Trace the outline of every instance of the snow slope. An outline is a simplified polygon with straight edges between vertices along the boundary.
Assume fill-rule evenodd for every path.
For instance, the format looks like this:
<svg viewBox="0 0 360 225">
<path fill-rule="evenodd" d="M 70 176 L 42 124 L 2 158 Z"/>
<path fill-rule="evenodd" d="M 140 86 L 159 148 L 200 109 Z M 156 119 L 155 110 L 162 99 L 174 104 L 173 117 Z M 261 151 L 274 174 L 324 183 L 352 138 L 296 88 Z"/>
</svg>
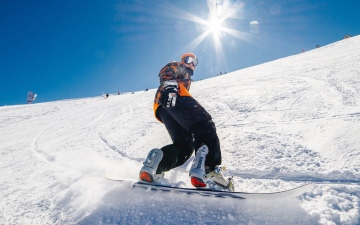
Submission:
<svg viewBox="0 0 360 225">
<path fill-rule="evenodd" d="M 360 224 L 360 36 L 355 36 L 314 50 L 194 83 L 191 88 L 192 95 L 211 113 L 216 124 L 222 148 L 223 164 L 227 166 L 226 176 L 234 176 L 237 191 L 254 192 L 281 191 L 309 181 L 315 182 L 315 187 L 297 198 L 272 201 L 223 199 L 177 194 L 154 193 L 130 189 L 131 184 L 106 180 L 105 176 L 136 180 L 144 158 L 150 149 L 168 144 L 170 140 L 163 125 L 153 118 L 152 103 L 156 89 L 132 94 L 112 95 L 107 99 L 100 97 L 68 100 L 38 104 L 0 107 L 0 200 L 0 224 Z M 183 181 L 189 186 L 187 170 L 191 166 L 190 162 L 166 174 L 166 182 L 173 183 Z"/>
</svg>

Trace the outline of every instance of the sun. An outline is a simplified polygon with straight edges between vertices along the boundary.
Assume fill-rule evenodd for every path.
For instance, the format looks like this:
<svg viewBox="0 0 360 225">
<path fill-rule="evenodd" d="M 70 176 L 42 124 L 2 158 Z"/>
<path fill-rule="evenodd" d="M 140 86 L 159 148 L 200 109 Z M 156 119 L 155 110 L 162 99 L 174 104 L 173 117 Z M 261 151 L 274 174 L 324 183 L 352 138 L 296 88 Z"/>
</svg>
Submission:
<svg viewBox="0 0 360 225">
<path fill-rule="evenodd" d="M 216 17 L 217 16 L 213 17 L 209 20 L 207 24 L 208 28 L 208 31 L 214 34 L 215 35 L 219 35 L 221 30 L 223 29 L 222 24 L 222 20 L 218 18 Z"/>
</svg>

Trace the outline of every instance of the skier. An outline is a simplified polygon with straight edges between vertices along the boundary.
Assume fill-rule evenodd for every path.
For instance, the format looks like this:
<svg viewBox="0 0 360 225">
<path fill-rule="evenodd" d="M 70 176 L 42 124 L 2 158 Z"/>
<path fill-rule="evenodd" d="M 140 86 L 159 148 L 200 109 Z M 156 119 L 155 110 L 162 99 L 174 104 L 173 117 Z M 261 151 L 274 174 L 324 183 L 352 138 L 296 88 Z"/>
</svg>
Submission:
<svg viewBox="0 0 360 225">
<path fill-rule="evenodd" d="M 155 182 L 160 178 L 164 177 L 164 172 L 182 165 L 188 160 L 195 150 L 195 155 L 189 175 L 193 186 L 220 190 L 227 189 L 233 191 L 234 189 L 231 179 L 227 180 L 223 177 L 221 163 L 221 156 L 220 143 L 216 131 L 215 125 L 210 114 L 190 95 L 189 91 L 192 80 L 193 72 L 198 64 L 198 60 L 193 53 L 186 53 L 181 56 L 180 62 L 171 62 L 161 69 L 159 74 L 160 84 L 156 93 L 154 101 L 154 112 L 157 119 L 164 124 L 171 138 L 173 143 L 165 146 L 160 149 L 156 148 L 151 150 L 148 154 L 141 169 L 139 174 L 140 180 L 148 182 Z"/>
</svg>

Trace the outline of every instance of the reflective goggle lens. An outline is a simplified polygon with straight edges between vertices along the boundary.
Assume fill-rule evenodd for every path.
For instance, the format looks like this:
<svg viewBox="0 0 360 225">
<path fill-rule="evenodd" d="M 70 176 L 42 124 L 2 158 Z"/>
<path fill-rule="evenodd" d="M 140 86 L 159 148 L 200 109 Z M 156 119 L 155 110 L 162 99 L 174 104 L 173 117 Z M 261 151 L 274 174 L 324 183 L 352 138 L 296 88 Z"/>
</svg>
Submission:
<svg viewBox="0 0 360 225">
<path fill-rule="evenodd" d="M 184 61 L 186 64 L 190 64 L 191 63 L 195 66 L 197 66 L 198 62 L 198 59 L 190 56 L 186 56 L 184 59 Z"/>
</svg>

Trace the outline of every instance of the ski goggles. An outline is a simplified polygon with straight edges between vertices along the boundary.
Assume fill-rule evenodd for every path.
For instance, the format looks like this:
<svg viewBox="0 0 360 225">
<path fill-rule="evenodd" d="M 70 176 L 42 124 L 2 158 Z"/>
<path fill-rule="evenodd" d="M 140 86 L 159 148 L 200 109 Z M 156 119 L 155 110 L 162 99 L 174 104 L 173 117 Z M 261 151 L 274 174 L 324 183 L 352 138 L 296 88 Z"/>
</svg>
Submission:
<svg viewBox="0 0 360 225">
<path fill-rule="evenodd" d="M 184 63 L 189 64 L 191 64 L 192 62 L 193 66 L 197 66 L 198 62 L 198 59 L 190 56 L 185 56 L 187 57 L 183 58 Z"/>
</svg>

